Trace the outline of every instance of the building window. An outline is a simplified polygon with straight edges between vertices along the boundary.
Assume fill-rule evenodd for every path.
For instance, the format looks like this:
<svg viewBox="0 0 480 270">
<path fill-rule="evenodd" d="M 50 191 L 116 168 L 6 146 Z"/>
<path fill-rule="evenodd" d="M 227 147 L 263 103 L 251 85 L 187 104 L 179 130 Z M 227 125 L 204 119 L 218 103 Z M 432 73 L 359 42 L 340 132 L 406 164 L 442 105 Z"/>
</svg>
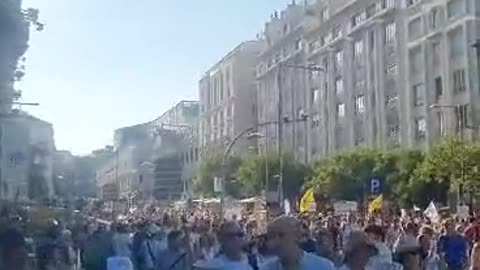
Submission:
<svg viewBox="0 0 480 270">
<path fill-rule="evenodd" d="M 383 9 L 386 9 L 394 7 L 394 1 L 396 0 L 381 0 L 381 5 Z"/>
<path fill-rule="evenodd" d="M 354 42 L 354 58 L 356 61 L 360 60 L 361 56 L 363 52 L 363 41 L 361 40 Z"/>
<path fill-rule="evenodd" d="M 441 43 L 438 41 L 433 41 L 432 44 L 432 49 L 433 53 L 432 55 L 433 59 L 433 63 L 436 68 L 441 62 L 441 55 L 442 57 L 441 50 Z"/>
<path fill-rule="evenodd" d="M 337 105 L 337 109 L 336 107 L 337 113 L 337 117 L 339 118 L 343 118 L 345 115 L 345 105 L 344 103 L 340 103 L 338 104 Z"/>
<path fill-rule="evenodd" d="M 422 53 L 420 48 L 418 46 L 417 48 L 410 51 L 409 59 L 410 61 L 410 73 L 413 77 L 414 76 L 417 74 L 421 73 L 422 69 Z"/>
<path fill-rule="evenodd" d="M 416 137 L 417 139 L 421 139 L 425 138 L 426 134 L 426 121 L 424 117 L 420 117 L 420 118 L 415 119 L 415 123 Z"/>
<path fill-rule="evenodd" d="M 365 111 L 365 97 L 364 95 L 360 95 L 355 98 L 355 114 L 363 114 Z"/>
<path fill-rule="evenodd" d="M 420 2 L 420 0 L 407 0 L 407 7 L 408 7 Z"/>
<path fill-rule="evenodd" d="M 335 66 L 336 70 L 341 70 L 341 69 L 343 66 L 343 51 L 337 51 L 335 54 Z"/>
<path fill-rule="evenodd" d="M 315 105 L 319 100 L 320 96 L 320 89 L 313 89 L 312 92 L 312 101 Z"/>
<path fill-rule="evenodd" d="M 468 104 L 463 104 L 465 105 L 460 105 L 455 108 L 455 115 L 456 131 L 458 132 L 462 132 L 462 129 L 464 129 L 468 127 L 468 122 L 469 124 L 468 117 Z"/>
<path fill-rule="evenodd" d="M 437 101 L 441 98 L 443 94 L 443 90 L 442 77 L 440 76 L 435 78 L 435 100 Z"/>
<path fill-rule="evenodd" d="M 301 39 L 297 39 L 295 42 L 295 50 L 300 50 L 302 47 L 302 41 Z"/>
<path fill-rule="evenodd" d="M 420 106 L 424 104 L 424 94 L 425 90 L 424 88 L 424 84 L 420 83 L 421 84 L 414 85 L 412 89 L 413 89 L 413 100 L 414 106 Z"/>
<path fill-rule="evenodd" d="M 464 4 L 465 6 L 464 0 L 450 0 L 447 4 L 447 12 L 448 18 L 456 17 L 462 15 L 464 12 Z"/>
<path fill-rule="evenodd" d="M 429 22 L 430 30 L 435 30 L 439 27 L 440 21 L 440 12 L 439 8 L 435 7 L 434 9 L 433 7 L 429 14 Z"/>
<path fill-rule="evenodd" d="M 366 18 L 370 18 L 374 16 L 377 12 L 378 11 L 377 4 L 378 3 L 372 3 L 367 7 L 366 12 Z"/>
<path fill-rule="evenodd" d="M 389 125 L 387 133 L 388 137 L 390 137 L 394 138 L 399 136 L 399 125 Z"/>
<path fill-rule="evenodd" d="M 366 18 L 366 13 L 364 12 L 360 12 L 362 13 L 357 14 L 352 17 L 351 22 L 352 28 L 353 28 L 359 25 L 364 22 Z"/>
<path fill-rule="evenodd" d="M 464 48 L 465 42 L 463 32 L 461 28 L 457 28 L 448 34 L 448 37 L 450 45 L 450 54 L 452 58 L 455 57 L 463 57 L 464 53 Z"/>
<path fill-rule="evenodd" d="M 440 111 L 438 111 L 436 112 L 437 116 L 437 119 L 439 132 L 440 136 L 444 136 L 445 135 L 445 131 L 444 112 Z"/>
<path fill-rule="evenodd" d="M 332 29 L 332 38 L 333 40 L 338 38 L 342 36 L 342 30 L 340 25 L 334 25 Z"/>
<path fill-rule="evenodd" d="M 322 10 L 320 16 L 321 18 L 319 19 L 323 22 L 329 19 L 329 12 L 328 8 L 326 8 Z"/>
<path fill-rule="evenodd" d="M 318 113 L 314 113 L 312 116 L 312 127 L 318 127 L 320 124 L 320 114 Z"/>
<path fill-rule="evenodd" d="M 408 29 L 408 35 L 410 40 L 413 40 L 420 37 L 422 34 L 422 28 L 421 21 L 421 17 L 418 17 L 409 22 Z"/>
<path fill-rule="evenodd" d="M 395 42 L 396 38 L 396 25 L 394 21 L 389 23 L 385 26 L 385 43 L 391 43 Z"/>
<path fill-rule="evenodd" d="M 455 70 L 453 73 L 453 82 L 454 92 L 462 92 L 466 90 L 465 77 L 465 70 L 463 69 L 458 69 L 460 70 Z"/>
<path fill-rule="evenodd" d="M 393 64 L 385 68 L 385 72 L 386 76 L 391 77 L 396 76 L 398 72 L 398 68 L 396 64 Z"/>
<path fill-rule="evenodd" d="M 397 102 L 398 100 L 398 94 L 390 94 L 392 95 L 387 95 L 385 99 L 385 101 L 386 105 L 391 105 Z"/>
<path fill-rule="evenodd" d="M 341 77 L 337 77 L 339 78 L 336 78 L 335 83 L 335 91 L 337 95 L 343 93 L 343 81 Z"/>
</svg>

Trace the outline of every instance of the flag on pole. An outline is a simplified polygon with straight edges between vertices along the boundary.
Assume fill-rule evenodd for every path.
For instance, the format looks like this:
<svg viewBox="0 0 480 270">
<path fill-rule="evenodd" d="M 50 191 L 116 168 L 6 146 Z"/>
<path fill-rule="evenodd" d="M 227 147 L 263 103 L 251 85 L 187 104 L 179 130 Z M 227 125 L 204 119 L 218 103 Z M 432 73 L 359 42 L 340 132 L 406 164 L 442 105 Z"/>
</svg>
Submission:
<svg viewBox="0 0 480 270">
<path fill-rule="evenodd" d="M 313 188 L 309 188 L 304 194 L 301 199 L 300 204 L 300 212 L 305 212 L 312 209 L 313 208 L 315 208 L 315 204 L 314 193 Z"/>
<path fill-rule="evenodd" d="M 381 210 L 382 209 L 383 201 L 383 196 L 382 194 L 378 196 L 373 200 L 369 203 L 368 207 L 368 211 L 370 214 L 377 210 Z"/>
</svg>

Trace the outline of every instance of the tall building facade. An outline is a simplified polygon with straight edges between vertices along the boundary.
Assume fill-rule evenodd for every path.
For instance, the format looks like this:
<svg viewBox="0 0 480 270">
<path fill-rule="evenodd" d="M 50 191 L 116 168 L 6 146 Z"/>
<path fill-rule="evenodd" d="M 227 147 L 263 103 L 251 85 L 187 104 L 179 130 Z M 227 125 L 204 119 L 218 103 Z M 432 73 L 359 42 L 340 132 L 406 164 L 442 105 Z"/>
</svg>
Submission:
<svg viewBox="0 0 480 270">
<path fill-rule="evenodd" d="M 266 23 L 263 31 L 262 38 L 266 43 L 266 47 L 258 59 L 256 69 L 259 131 L 262 135 L 259 140 L 259 151 L 264 152 L 274 151 L 278 145 L 280 135 L 284 151 L 294 154 L 296 159 L 306 162 L 308 150 L 307 122 L 303 115 L 307 112 L 306 70 L 299 68 L 305 66 L 305 52 L 302 40 L 304 33 L 305 6 L 292 2 L 284 11 L 272 13 L 270 21 Z M 282 128 L 278 126 L 279 120 L 282 121 Z"/>
<path fill-rule="evenodd" d="M 256 124 L 257 122 L 257 110 L 255 76 L 255 66 L 256 60 L 263 48 L 263 41 L 247 41 L 240 44 L 206 72 L 199 82 L 200 112 L 200 124 L 199 133 L 200 147 L 204 150 L 217 147 L 223 148 L 229 142 L 240 132 Z M 257 142 L 242 138 L 236 143 L 237 149 L 249 149 L 250 146 L 254 146 Z"/>
<path fill-rule="evenodd" d="M 198 151 L 196 145 L 197 140 L 198 106 L 198 101 L 182 101 L 156 119 L 149 122 L 116 130 L 114 136 L 115 144 L 113 154 L 97 171 L 97 186 L 102 197 L 109 200 L 118 198 L 123 199 L 141 198 L 145 200 L 156 199 L 177 199 L 184 192 L 186 184 L 192 176 L 190 167 L 194 165 Z M 177 162 L 175 166 L 169 169 L 164 167 L 161 160 L 167 160 L 171 163 Z M 174 174 L 170 171 L 164 173 L 164 170 L 173 170 Z"/>
<path fill-rule="evenodd" d="M 35 200 L 50 199 L 54 196 L 53 173 L 53 160 L 55 152 L 55 147 L 53 129 L 52 124 L 32 116 L 25 113 L 15 113 L 0 118 L 0 153 L 2 158 L 0 160 L 0 195 L 1 199 L 27 201 L 30 199 Z"/>
<path fill-rule="evenodd" d="M 371 146 L 386 149 L 402 145 L 427 150 L 440 137 L 447 134 L 461 134 L 468 137 L 478 133 L 479 121 L 479 79 L 477 50 L 472 46 L 480 36 L 480 3 L 471 0 L 318 0 L 307 2 L 304 8 L 302 28 L 303 60 L 300 64 L 306 67 L 317 67 L 316 71 L 306 72 L 304 89 L 306 100 L 308 160 L 319 159 L 341 150 L 362 146 Z M 274 107 L 277 102 L 274 98 L 261 98 L 265 89 L 259 86 L 259 103 Z M 273 83 L 271 96 L 278 95 L 278 84 Z M 267 60 L 259 59 L 259 67 L 270 61 L 276 61 L 274 56 Z M 298 38 L 290 37 L 289 42 L 294 44 Z M 279 40 L 273 46 L 281 44 Z M 294 84 L 290 78 L 289 83 Z"/>
</svg>

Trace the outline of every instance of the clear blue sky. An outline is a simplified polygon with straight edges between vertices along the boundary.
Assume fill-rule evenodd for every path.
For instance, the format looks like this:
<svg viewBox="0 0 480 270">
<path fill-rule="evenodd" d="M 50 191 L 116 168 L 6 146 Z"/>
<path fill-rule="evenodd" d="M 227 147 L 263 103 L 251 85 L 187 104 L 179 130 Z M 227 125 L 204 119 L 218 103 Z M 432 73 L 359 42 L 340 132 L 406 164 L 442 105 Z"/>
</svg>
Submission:
<svg viewBox="0 0 480 270">
<path fill-rule="evenodd" d="M 284 8 L 290 0 L 24 0 L 24 6 L 39 8 L 41 20 L 47 24 L 42 33 L 32 33 L 27 58 L 27 75 L 19 87 L 23 92 L 23 101 L 42 103 L 38 108 L 24 108 L 33 114 L 54 124 L 57 148 L 70 150 L 78 154 L 84 154 L 112 142 L 113 129 L 151 120 L 182 99 L 196 99 L 198 95 L 198 80 L 203 72 L 243 40 L 254 39 L 274 10 Z"/>
</svg>

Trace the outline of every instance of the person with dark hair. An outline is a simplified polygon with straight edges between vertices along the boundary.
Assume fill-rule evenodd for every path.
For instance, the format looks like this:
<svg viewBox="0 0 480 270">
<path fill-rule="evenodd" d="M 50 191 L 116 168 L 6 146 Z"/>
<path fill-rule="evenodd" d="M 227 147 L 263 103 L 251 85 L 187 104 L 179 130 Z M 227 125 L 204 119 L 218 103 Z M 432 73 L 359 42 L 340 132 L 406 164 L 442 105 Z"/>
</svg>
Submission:
<svg viewBox="0 0 480 270">
<path fill-rule="evenodd" d="M 274 252 L 278 257 L 260 266 L 261 270 L 291 269 L 304 270 L 334 270 L 334 264 L 329 260 L 304 251 L 299 247 L 299 240 L 301 236 L 301 224 L 296 218 L 288 216 L 281 216 L 272 221 L 267 228 L 269 238 L 271 239 Z"/>
<path fill-rule="evenodd" d="M 446 263 L 449 270 L 461 270 L 465 268 L 468 262 L 467 258 L 468 244 L 468 240 L 464 236 L 459 234 L 455 229 L 455 223 L 453 219 L 446 219 L 444 223 L 445 234 L 440 237 L 438 243 L 438 251 L 440 255 Z"/>
<path fill-rule="evenodd" d="M 370 261 L 370 259 L 377 255 L 378 251 L 374 245 L 368 241 L 368 239 L 365 233 L 361 231 L 353 231 L 347 238 L 346 244 L 344 248 L 344 262 L 343 266 L 338 269 L 341 270 L 365 270 Z"/>
<path fill-rule="evenodd" d="M 47 267 L 52 264 L 53 257 L 57 238 L 59 234 L 60 230 L 59 226 L 57 221 L 51 220 L 48 228 L 46 232 L 41 239 L 37 242 L 36 255 L 37 263 L 39 270 L 47 270 Z"/>
<path fill-rule="evenodd" d="M 301 237 L 299 241 L 300 248 L 306 252 L 311 253 L 315 253 L 317 252 L 317 248 L 315 240 L 310 236 L 310 231 L 308 227 L 305 223 L 302 223 L 301 228 Z"/>
<path fill-rule="evenodd" d="M 27 247 L 25 239 L 21 233 L 14 229 L 10 229 L 0 234 L 0 270 L 22 270 L 26 269 L 27 265 Z"/>
<path fill-rule="evenodd" d="M 132 257 L 132 253 L 131 251 L 133 243 L 133 240 L 128 230 L 128 226 L 125 224 L 116 224 L 114 232 L 112 238 L 112 245 L 113 251 L 116 256 L 126 257 L 130 258 Z"/>
<path fill-rule="evenodd" d="M 233 221 L 226 221 L 220 225 L 217 236 L 220 244 L 220 254 L 213 259 L 206 261 L 199 261 L 195 263 L 194 268 L 199 269 L 238 270 L 255 270 L 259 268 L 256 260 L 251 260 L 244 250 L 246 244 L 245 233 L 237 222 Z"/>
<path fill-rule="evenodd" d="M 158 270 L 181 270 L 188 269 L 189 265 L 188 256 L 188 249 L 189 247 L 188 242 L 189 240 L 183 232 L 179 230 L 173 230 L 168 233 L 167 239 L 168 245 L 167 249 L 161 252 L 160 253 L 157 260 Z"/>
<path fill-rule="evenodd" d="M 465 235 L 472 245 L 480 241 L 480 218 L 478 217 L 471 217 L 469 220 L 469 224 L 466 228 L 464 233 Z"/>
<path fill-rule="evenodd" d="M 392 261 L 392 254 L 385 242 L 386 235 L 385 230 L 382 226 L 381 226 L 373 224 L 366 226 L 364 230 L 369 240 L 376 248 L 378 252 L 378 255 L 374 258 L 384 260 L 390 262 Z"/>
<path fill-rule="evenodd" d="M 317 253 L 320 257 L 326 258 L 333 262 L 335 266 L 339 265 L 341 261 L 341 257 L 337 250 L 335 250 L 334 241 L 334 240 L 330 232 L 326 229 L 322 227 L 316 230 L 315 235 L 316 235 Z"/>
</svg>

